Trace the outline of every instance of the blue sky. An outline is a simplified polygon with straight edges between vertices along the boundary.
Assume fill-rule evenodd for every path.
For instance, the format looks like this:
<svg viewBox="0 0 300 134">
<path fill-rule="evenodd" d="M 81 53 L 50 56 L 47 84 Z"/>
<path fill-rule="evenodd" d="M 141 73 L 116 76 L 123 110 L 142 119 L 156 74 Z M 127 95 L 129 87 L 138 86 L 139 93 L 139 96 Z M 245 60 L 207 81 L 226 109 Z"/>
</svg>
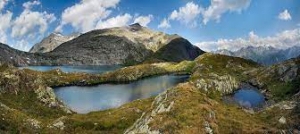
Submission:
<svg viewBox="0 0 300 134">
<path fill-rule="evenodd" d="M 219 49 L 232 49 L 252 45 L 256 46 L 267 45 L 285 48 L 284 46 L 298 45 L 296 41 L 299 41 L 300 31 L 300 0 L 30 0 L 0 0 L 0 19 L 5 21 L 0 21 L 0 41 L 18 49 L 27 51 L 36 43 L 46 36 L 55 31 L 61 32 L 64 34 L 69 34 L 75 32 L 86 32 L 90 30 L 110 27 L 127 25 L 135 22 L 139 22 L 152 29 L 172 34 L 176 33 L 186 38 L 201 48 L 208 51 Z M 289 44 L 283 44 L 287 37 L 286 33 L 296 37 L 290 39 Z M 164 19 L 167 23 L 160 25 Z M 253 37 L 257 40 L 252 42 Z"/>
</svg>

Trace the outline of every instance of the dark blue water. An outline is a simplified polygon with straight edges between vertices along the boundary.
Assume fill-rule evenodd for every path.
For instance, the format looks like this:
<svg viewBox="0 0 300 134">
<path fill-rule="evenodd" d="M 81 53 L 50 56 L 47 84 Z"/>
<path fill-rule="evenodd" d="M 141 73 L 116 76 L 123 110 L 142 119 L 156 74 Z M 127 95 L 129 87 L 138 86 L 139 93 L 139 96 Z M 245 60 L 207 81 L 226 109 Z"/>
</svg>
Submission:
<svg viewBox="0 0 300 134">
<path fill-rule="evenodd" d="M 250 108 L 259 107 L 263 105 L 265 101 L 263 94 L 260 93 L 260 92 L 255 89 L 248 88 L 245 88 L 241 89 L 234 93 L 233 97 L 236 102 L 240 105 L 244 107 Z"/>
<path fill-rule="evenodd" d="M 123 66 L 117 65 L 102 65 L 100 66 L 34 66 L 22 67 L 18 67 L 21 69 L 25 69 L 23 68 L 39 71 L 48 71 L 53 70 L 58 68 L 62 70 L 64 72 L 68 73 L 81 72 L 94 74 L 98 74 L 103 73 L 108 71 L 112 71 L 120 68 Z"/>
<path fill-rule="evenodd" d="M 164 75 L 166 76 L 160 76 L 148 78 L 136 81 L 131 83 L 125 84 L 104 84 L 96 86 L 88 87 L 81 87 L 75 86 L 55 88 L 55 93 L 60 100 L 61 100 L 74 111 L 80 113 L 87 113 L 92 111 L 96 111 L 114 108 L 118 107 L 126 103 L 139 99 L 147 98 L 155 96 L 169 88 L 179 83 L 186 81 L 188 78 L 188 76 Z"/>
</svg>

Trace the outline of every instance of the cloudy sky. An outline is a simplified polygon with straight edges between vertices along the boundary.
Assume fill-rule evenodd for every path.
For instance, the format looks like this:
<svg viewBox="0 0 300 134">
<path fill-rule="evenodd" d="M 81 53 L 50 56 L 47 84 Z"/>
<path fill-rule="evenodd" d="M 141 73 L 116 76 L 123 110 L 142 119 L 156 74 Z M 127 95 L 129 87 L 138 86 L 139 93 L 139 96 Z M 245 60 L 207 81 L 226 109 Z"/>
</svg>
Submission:
<svg viewBox="0 0 300 134">
<path fill-rule="evenodd" d="M 256 46 L 272 46 L 278 48 L 285 48 L 296 45 L 300 45 L 300 0 L 0 0 L 0 41 L 20 50 L 28 51 L 32 46 L 46 36 L 53 32 L 60 32 L 64 34 L 70 34 L 75 32 L 79 32 L 83 33 L 91 30 L 112 27 L 128 25 L 137 22 L 152 29 L 161 31 L 172 34 L 176 33 L 186 38 L 202 49 L 208 51 L 214 51 L 218 49 L 225 49 L 236 50 L 242 47 L 251 45 Z"/>
</svg>

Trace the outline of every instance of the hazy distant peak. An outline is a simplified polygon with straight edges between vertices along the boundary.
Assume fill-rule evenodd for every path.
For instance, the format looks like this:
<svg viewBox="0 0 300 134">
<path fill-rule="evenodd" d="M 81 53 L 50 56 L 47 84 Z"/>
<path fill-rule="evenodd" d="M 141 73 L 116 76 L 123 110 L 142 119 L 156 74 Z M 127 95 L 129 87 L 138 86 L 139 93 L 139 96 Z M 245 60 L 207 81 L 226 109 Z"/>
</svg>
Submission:
<svg viewBox="0 0 300 134">
<path fill-rule="evenodd" d="M 246 46 L 248 47 L 244 47 L 236 51 L 232 51 L 224 49 L 216 51 L 215 53 L 227 55 L 232 56 L 240 57 L 252 60 L 265 65 L 268 65 L 280 62 L 288 59 L 297 57 L 300 53 L 300 47 L 296 46 L 291 47 L 286 49 L 280 49 L 270 46 L 257 46 L 259 47 L 251 46 Z"/>
<path fill-rule="evenodd" d="M 75 33 L 68 36 L 65 36 L 58 32 L 53 32 L 55 33 L 52 33 L 48 36 L 44 38 L 41 42 L 36 44 L 31 48 L 29 52 L 34 53 L 44 53 L 49 52 L 53 50 L 57 47 L 63 43 L 73 39 L 79 36 L 80 34 Z"/>
</svg>

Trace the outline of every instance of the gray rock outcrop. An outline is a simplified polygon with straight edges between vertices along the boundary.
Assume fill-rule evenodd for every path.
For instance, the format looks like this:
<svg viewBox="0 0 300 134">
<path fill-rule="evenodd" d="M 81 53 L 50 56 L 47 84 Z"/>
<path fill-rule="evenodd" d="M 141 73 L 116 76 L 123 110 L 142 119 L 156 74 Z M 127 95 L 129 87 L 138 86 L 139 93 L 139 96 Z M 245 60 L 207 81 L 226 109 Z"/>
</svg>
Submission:
<svg viewBox="0 0 300 134">
<path fill-rule="evenodd" d="M 63 43 L 71 40 L 78 37 L 81 34 L 72 34 L 68 36 L 65 36 L 59 33 L 53 33 L 49 35 L 49 36 L 45 38 L 40 42 L 36 44 L 31 48 L 29 52 L 32 53 L 44 53 L 49 52 L 53 50 L 57 47 Z"/>
</svg>

